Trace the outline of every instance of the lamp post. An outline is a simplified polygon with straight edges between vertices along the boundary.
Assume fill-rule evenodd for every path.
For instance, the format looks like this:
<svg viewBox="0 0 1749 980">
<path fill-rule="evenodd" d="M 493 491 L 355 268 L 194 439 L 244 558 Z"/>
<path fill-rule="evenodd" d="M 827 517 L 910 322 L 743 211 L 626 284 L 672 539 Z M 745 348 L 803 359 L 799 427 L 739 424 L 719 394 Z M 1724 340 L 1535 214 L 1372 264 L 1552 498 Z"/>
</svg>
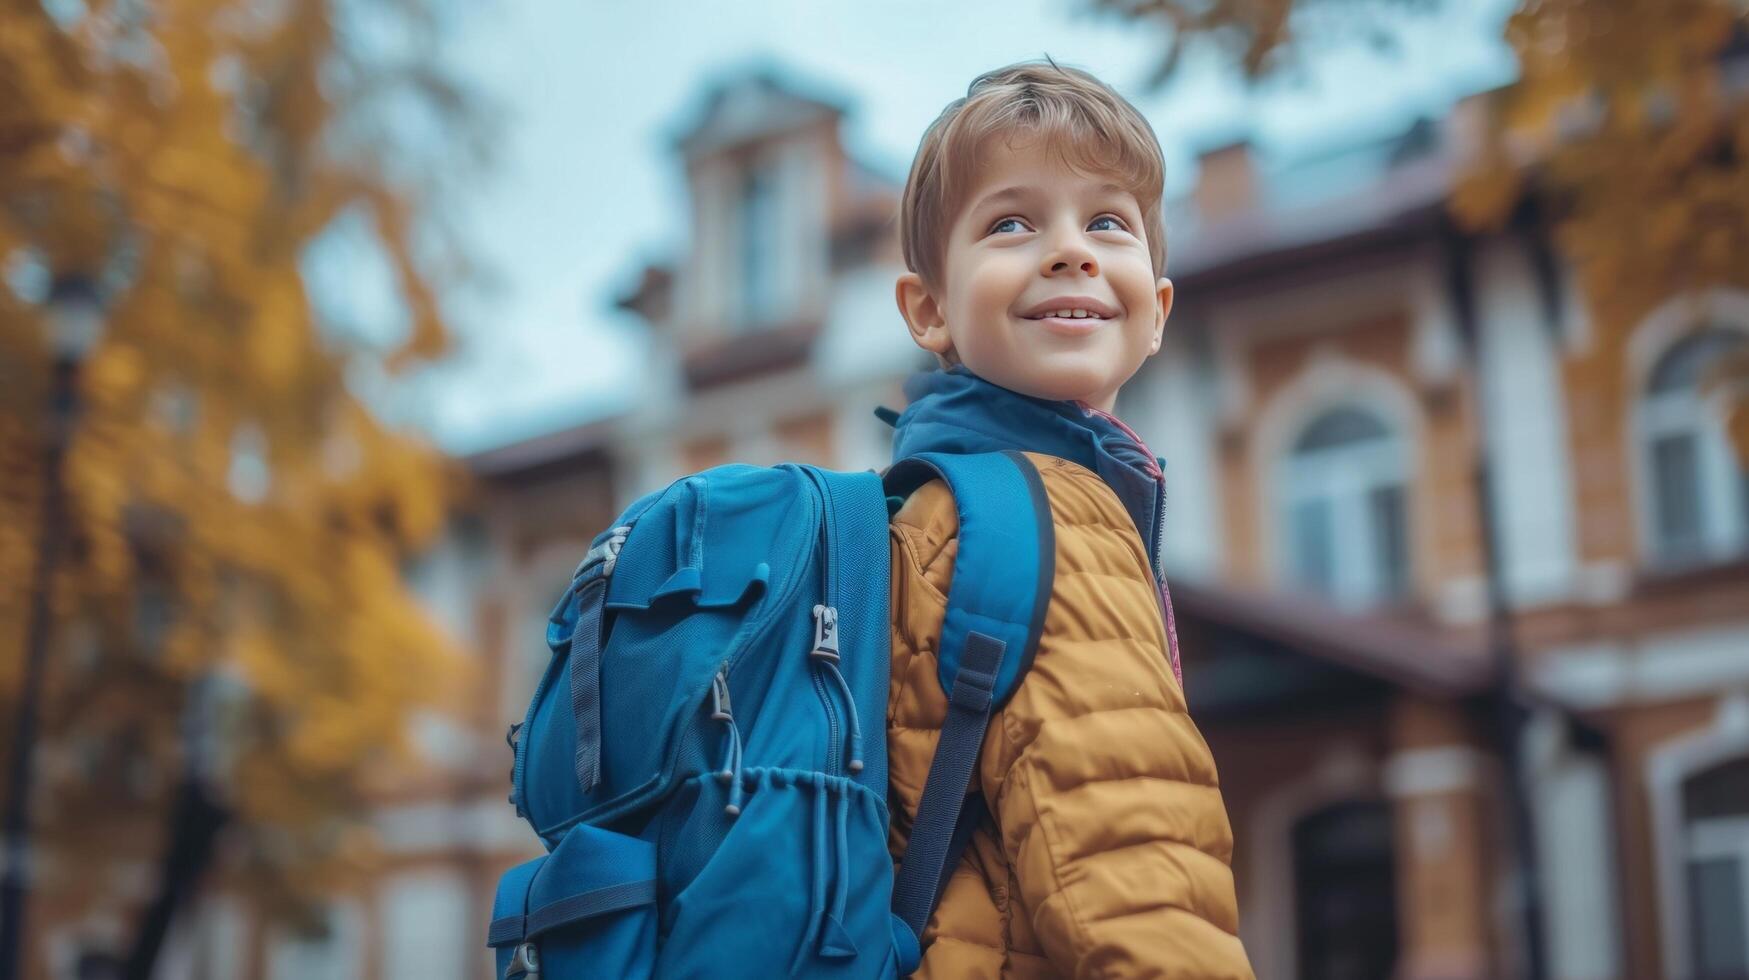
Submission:
<svg viewBox="0 0 1749 980">
<path fill-rule="evenodd" d="M 198 888 L 200 879 L 212 862 L 216 841 L 230 819 L 230 811 L 214 792 L 213 782 L 220 763 L 216 734 L 236 689 L 210 673 L 191 686 L 189 704 L 183 717 L 184 768 L 170 816 L 170 826 L 158 892 L 147 906 L 130 952 L 118 975 L 123 980 L 150 980 L 176 912 Z"/>
<path fill-rule="evenodd" d="M 51 626 L 52 580 L 67 531 L 63 482 L 64 461 L 78 410 L 77 380 L 82 363 L 101 335 L 103 311 L 96 285 L 83 276 L 61 276 L 54 280 L 45 304 L 54 360 L 43 447 L 41 522 L 23 660 L 23 676 L 19 687 L 8 776 L 3 848 L 4 868 L 0 872 L 0 979 L 9 980 L 20 975 L 24 938 L 24 908 L 30 874 L 29 815 L 33 754 L 40 698 Z"/>
</svg>

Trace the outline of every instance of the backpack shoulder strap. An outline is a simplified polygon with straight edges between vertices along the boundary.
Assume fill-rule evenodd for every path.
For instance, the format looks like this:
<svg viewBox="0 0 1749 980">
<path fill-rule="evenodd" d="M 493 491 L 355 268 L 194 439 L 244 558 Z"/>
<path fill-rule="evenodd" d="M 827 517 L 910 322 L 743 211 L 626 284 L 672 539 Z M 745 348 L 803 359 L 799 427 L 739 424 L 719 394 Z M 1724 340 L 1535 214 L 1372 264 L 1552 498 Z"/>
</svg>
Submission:
<svg viewBox="0 0 1749 980">
<path fill-rule="evenodd" d="M 1050 506 L 1037 470 L 1022 453 L 1009 451 L 971 455 L 924 453 L 898 462 L 883 476 L 887 494 L 901 499 L 931 479 L 942 478 L 953 494 L 959 518 L 958 547 L 939 646 L 940 680 L 949 697 L 949 709 L 894 889 L 894 915 L 906 928 L 893 930 L 904 954 L 914 954 L 910 969 L 920 957 L 920 937 L 981 808 L 966 805 L 971 779 L 990 716 L 1010 699 L 1033 660 L 1051 592 L 1055 546 Z"/>
</svg>

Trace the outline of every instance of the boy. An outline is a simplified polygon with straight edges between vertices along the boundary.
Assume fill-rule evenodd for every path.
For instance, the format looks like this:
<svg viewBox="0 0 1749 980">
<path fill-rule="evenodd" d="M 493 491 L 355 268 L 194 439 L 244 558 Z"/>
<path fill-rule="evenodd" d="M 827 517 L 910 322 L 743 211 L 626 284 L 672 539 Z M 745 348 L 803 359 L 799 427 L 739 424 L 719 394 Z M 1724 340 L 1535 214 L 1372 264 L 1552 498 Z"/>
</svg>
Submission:
<svg viewBox="0 0 1749 980">
<path fill-rule="evenodd" d="M 1086 72 L 1030 62 L 985 73 L 926 132 L 906 184 L 899 221 L 908 272 L 897 281 L 896 299 L 914 340 L 945 368 L 912 379 L 909 406 L 895 421 L 895 459 L 921 452 L 1027 451 L 1041 474 L 1056 530 L 1055 578 L 1035 659 L 1014 697 L 988 727 L 975 777 L 991 818 L 974 834 L 925 932 L 920 977 L 1252 977 L 1237 931 L 1230 830 L 1209 751 L 1186 713 L 1168 596 L 1158 570 L 1164 490 L 1158 461 L 1112 413 L 1119 388 L 1159 346 L 1174 293 L 1163 273 L 1162 154 L 1150 126 L 1125 100 Z M 892 674 L 888 718 L 894 855 L 902 856 L 947 710 L 935 660 L 956 549 L 957 517 L 950 493 L 937 482 L 914 493 L 892 521 Z"/>
</svg>

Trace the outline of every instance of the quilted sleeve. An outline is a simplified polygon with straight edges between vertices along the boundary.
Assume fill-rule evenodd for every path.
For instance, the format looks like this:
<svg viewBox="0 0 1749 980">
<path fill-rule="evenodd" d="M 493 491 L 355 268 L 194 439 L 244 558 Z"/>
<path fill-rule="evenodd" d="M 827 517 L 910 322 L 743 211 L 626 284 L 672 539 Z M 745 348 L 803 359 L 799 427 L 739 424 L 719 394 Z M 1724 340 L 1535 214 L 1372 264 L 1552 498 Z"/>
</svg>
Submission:
<svg viewBox="0 0 1749 980">
<path fill-rule="evenodd" d="M 1034 455 L 1052 504 L 1056 538 L 1056 576 L 1042 636 L 1031 670 L 999 717 L 1000 737 L 987 740 L 979 772 L 986 798 L 991 801 L 1030 928 L 1060 975 L 1074 977 L 1248 978 L 1253 975 L 1240 941 L 1231 861 L 1232 837 L 1211 754 L 1193 723 L 1166 659 L 1162 620 L 1144 548 L 1116 497 L 1094 476 L 1071 462 Z"/>
</svg>

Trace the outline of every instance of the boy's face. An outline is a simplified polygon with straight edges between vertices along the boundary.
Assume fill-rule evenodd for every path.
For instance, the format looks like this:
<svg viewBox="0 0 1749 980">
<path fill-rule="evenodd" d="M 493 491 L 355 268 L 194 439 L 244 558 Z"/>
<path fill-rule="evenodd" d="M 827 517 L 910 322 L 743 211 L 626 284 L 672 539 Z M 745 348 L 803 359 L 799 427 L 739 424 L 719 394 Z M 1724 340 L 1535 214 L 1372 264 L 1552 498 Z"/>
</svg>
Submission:
<svg viewBox="0 0 1749 980">
<path fill-rule="evenodd" d="M 944 284 L 932 295 L 913 272 L 900 277 L 896 289 L 899 306 L 918 345 L 1002 387 L 1040 398 L 1082 401 L 1111 412 L 1119 389 L 1158 347 L 1173 295 L 1169 279 L 1155 279 L 1138 201 L 1103 176 L 1077 174 L 1036 140 L 1013 149 L 998 137 L 987 143 L 977 181 L 951 227 L 945 251 Z M 1046 313 L 1080 309 L 1093 316 L 1045 317 Z"/>
</svg>

